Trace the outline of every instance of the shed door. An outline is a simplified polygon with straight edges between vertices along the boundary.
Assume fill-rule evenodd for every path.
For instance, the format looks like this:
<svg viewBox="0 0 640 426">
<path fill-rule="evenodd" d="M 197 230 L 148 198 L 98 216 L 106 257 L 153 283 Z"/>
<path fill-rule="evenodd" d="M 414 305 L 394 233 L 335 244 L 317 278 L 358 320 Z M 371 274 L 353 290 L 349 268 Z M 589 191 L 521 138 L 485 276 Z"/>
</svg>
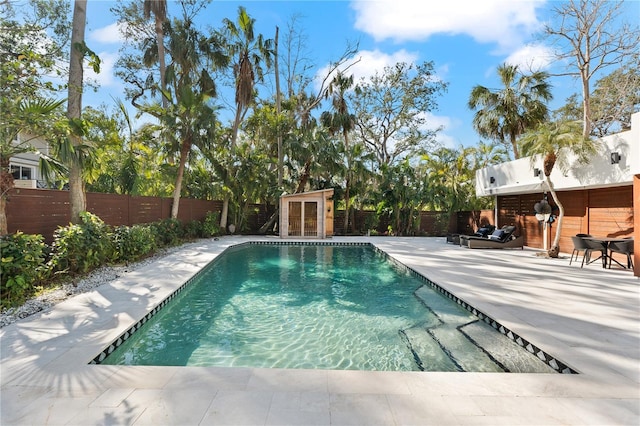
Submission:
<svg viewBox="0 0 640 426">
<path fill-rule="evenodd" d="M 298 201 L 289 201 L 288 227 L 288 236 L 301 236 L 302 209 L 302 202 Z"/>
<path fill-rule="evenodd" d="M 304 237 L 318 237 L 318 203 L 315 201 L 308 201 L 304 203 Z"/>
</svg>

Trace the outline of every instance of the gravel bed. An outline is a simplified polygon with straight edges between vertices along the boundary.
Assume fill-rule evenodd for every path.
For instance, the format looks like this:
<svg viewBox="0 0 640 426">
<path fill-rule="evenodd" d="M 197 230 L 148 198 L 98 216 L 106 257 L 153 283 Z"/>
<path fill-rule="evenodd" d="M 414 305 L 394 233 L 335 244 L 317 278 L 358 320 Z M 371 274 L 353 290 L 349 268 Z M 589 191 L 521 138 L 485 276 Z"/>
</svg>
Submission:
<svg viewBox="0 0 640 426">
<path fill-rule="evenodd" d="M 161 250 L 152 256 L 137 262 L 124 265 L 105 266 L 95 270 L 88 274 L 82 277 L 73 279 L 52 290 L 44 292 L 40 295 L 27 301 L 21 306 L 3 310 L 0 314 L 0 328 L 4 327 L 14 322 L 50 308 L 58 303 L 78 294 L 91 291 L 96 288 L 102 285 L 110 282 L 128 273 L 136 270 L 184 248 L 184 245 Z"/>
</svg>

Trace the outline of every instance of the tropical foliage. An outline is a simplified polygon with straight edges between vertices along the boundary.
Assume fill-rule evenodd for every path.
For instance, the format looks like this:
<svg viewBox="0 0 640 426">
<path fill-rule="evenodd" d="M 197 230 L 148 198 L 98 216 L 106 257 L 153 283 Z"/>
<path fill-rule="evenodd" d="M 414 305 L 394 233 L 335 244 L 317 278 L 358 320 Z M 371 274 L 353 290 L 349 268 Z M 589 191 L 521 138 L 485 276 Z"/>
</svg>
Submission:
<svg viewBox="0 0 640 426">
<path fill-rule="evenodd" d="M 349 70 L 357 61 L 357 47 L 347 45 L 342 56 L 332 62 L 314 86 L 317 68 L 304 53 L 304 35 L 300 23 L 294 19 L 283 34 L 280 56 L 284 91 L 278 103 L 273 88 L 263 83 L 273 77 L 271 67 L 275 53 L 271 39 L 255 32 L 255 21 L 244 7 L 238 8 L 237 15 L 203 27 L 196 18 L 207 0 L 172 2 L 123 1 L 114 5 L 125 39 L 116 73 L 126 83 L 125 100 L 114 99 L 112 106 L 88 107 L 48 138 L 52 158 L 59 164 L 73 165 L 74 159 L 82 159 L 80 181 L 88 190 L 136 195 L 173 196 L 171 217 L 177 219 L 180 197 L 228 200 L 228 221 L 243 232 L 255 202 L 275 206 L 281 193 L 334 187 L 338 208 L 346 210 L 343 232 L 355 232 L 354 209 L 372 209 L 391 222 L 395 234 L 414 234 L 419 232 L 416 219 L 422 210 L 472 209 L 490 206 L 491 201 L 475 198 L 473 180 L 477 168 L 505 160 L 505 152 L 492 143 L 470 148 L 446 148 L 435 140 L 440 129 L 429 121 L 448 85 L 436 76 L 433 62 L 417 64 L 399 63 L 373 76 L 356 81 Z M 57 182 L 70 182 L 67 169 L 59 168 Z M 140 239 L 143 231 L 122 232 L 121 238 Z M 96 59 L 85 44 L 79 52 L 85 58 Z"/>
<path fill-rule="evenodd" d="M 557 166 L 564 174 L 568 171 L 571 164 L 587 164 L 599 149 L 599 142 L 582 136 L 582 124 L 579 120 L 569 122 L 557 122 L 541 124 L 538 128 L 524 135 L 520 141 L 523 153 L 531 158 L 532 165 L 542 157 L 545 182 L 546 186 L 559 210 L 555 236 L 547 255 L 557 258 L 560 250 L 559 244 L 564 214 L 564 208 L 555 191 L 551 176 L 552 170 Z"/>
<path fill-rule="evenodd" d="M 521 73 L 517 65 L 502 64 L 497 70 L 502 87 L 496 90 L 479 85 L 475 86 L 471 92 L 468 103 L 469 108 L 476 110 L 473 120 L 473 125 L 480 136 L 492 139 L 511 148 L 515 159 L 520 158 L 517 140 L 519 136 L 543 122 L 548 118 L 548 109 L 546 103 L 552 99 L 551 88 L 548 82 L 548 73 L 539 71 L 528 74 Z"/>
<path fill-rule="evenodd" d="M 192 222 L 183 224 L 174 219 L 168 219 L 158 222 L 113 228 L 107 225 L 98 217 L 87 212 L 82 212 L 80 223 L 59 227 L 55 233 L 54 240 L 50 245 L 46 244 L 42 236 L 19 233 L 0 236 L 0 309 L 18 305 L 41 289 L 45 289 L 55 286 L 59 283 L 89 272 L 105 264 L 133 262 L 155 253 L 160 249 L 186 242 L 193 238 L 209 237 L 218 235 L 218 217 L 214 213 L 203 222 Z"/>
</svg>

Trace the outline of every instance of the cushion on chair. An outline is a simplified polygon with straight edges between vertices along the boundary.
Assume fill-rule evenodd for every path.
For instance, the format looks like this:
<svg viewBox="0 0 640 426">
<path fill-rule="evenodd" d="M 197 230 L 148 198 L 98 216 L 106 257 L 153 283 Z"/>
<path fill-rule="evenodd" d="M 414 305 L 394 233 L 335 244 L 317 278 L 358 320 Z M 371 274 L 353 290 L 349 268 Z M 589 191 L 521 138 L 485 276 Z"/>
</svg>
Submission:
<svg viewBox="0 0 640 426">
<path fill-rule="evenodd" d="M 500 241 L 504 239 L 505 233 L 503 230 L 499 229 L 494 231 L 489 238 L 492 240 L 496 240 Z"/>
</svg>

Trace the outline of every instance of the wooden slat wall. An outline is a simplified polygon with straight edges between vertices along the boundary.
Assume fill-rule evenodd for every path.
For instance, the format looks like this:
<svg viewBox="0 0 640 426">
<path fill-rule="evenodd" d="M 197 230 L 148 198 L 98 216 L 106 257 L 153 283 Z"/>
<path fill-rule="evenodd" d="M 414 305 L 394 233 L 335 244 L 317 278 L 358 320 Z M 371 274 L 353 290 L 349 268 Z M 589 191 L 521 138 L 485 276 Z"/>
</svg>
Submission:
<svg viewBox="0 0 640 426">
<path fill-rule="evenodd" d="M 637 241 L 640 241 L 640 174 L 634 176 L 633 183 L 633 199 L 637 201 L 634 204 L 634 234 L 635 236 L 634 257 L 633 261 L 635 266 L 634 273 L 635 276 L 640 277 L 640 243 Z"/>
<path fill-rule="evenodd" d="M 634 228 L 633 195 L 633 185 L 614 188 L 558 192 L 565 209 L 565 214 L 560 244 L 561 252 L 571 252 L 573 244 L 570 237 L 578 233 L 587 233 L 600 236 L 632 236 Z M 69 223 L 69 196 L 67 191 L 24 189 L 13 189 L 10 194 L 7 209 L 9 232 L 21 231 L 26 233 L 41 234 L 50 242 L 54 230 Z M 97 215 L 108 224 L 114 226 L 153 222 L 170 217 L 172 198 L 127 196 L 111 194 L 87 193 L 87 209 Z M 518 228 L 516 233 L 525 237 L 525 245 L 537 248 L 543 248 L 543 231 L 535 216 L 533 206 L 543 198 L 543 193 L 498 197 L 499 226 L 515 224 Z M 222 203 L 218 201 L 180 199 L 179 219 L 183 221 L 202 220 L 208 211 L 221 211 Z M 452 232 L 467 233 L 475 231 L 480 224 L 493 224 L 494 211 L 490 210 L 458 212 L 454 218 L 457 228 Z M 444 235 L 449 229 L 449 213 L 437 212 L 422 212 L 420 230 L 425 235 Z M 247 220 L 251 230 L 259 228 L 272 213 L 272 208 L 265 208 L 261 205 L 252 205 L 252 212 Z M 367 217 L 376 213 L 371 211 L 356 211 L 356 229 L 365 233 Z M 341 235 L 344 211 L 334 211 L 334 230 Z M 388 218 L 379 219 L 377 228 L 380 233 L 386 230 Z M 556 223 L 549 227 L 548 241 L 553 241 Z M 553 205 L 553 201 L 549 195 L 549 202 Z"/>
<path fill-rule="evenodd" d="M 13 189 L 10 193 L 7 209 L 8 232 L 13 233 L 20 231 L 26 233 L 43 235 L 48 242 L 52 241 L 53 233 L 59 226 L 66 226 L 70 221 L 70 212 L 69 191 L 26 189 Z M 113 226 L 155 222 L 170 217 L 172 201 L 170 198 L 130 196 L 114 194 L 87 193 L 87 210 L 101 218 L 107 224 Z M 222 202 L 190 199 L 180 199 L 179 220 L 186 222 L 192 220 L 202 220 L 208 211 L 221 211 Z"/>
<path fill-rule="evenodd" d="M 248 208 L 249 212 L 246 225 L 247 225 L 248 229 L 257 230 L 268 221 L 275 211 L 275 207 L 270 205 L 260 204 L 249 204 Z"/>
<path fill-rule="evenodd" d="M 149 197 L 133 196 L 129 198 L 129 224 L 138 223 L 148 223 L 156 221 L 162 218 L 170 217 L 170 213 L 166 215 L 163 215 L 162 199 L 158 197 Z M 181 206 L 185 206 L 183 202 Z"/>
<path fill-rule="evenodd" d="M 589 222 L 588 233 L 595 235 L 613 237 L 624 237 L 632 235 L 634 227 L 633 216 L 633 186 L 621 187 L 589 192 L 589 206 L 588 210 Z"/>
<path fill-rule="evenodd" d="M 419 230 L 421 235 L 432 236 L 442 236 L 447 234 L 444 231 L 448 228 L 449 214 L 445 212 L 424 211 L 420 213 L 420 221 Z"/>
<path fill-rule="evenodd" d="M 65 191 L 49 191 L 29 189 L 15 189 L 9 192 L 7 207 L 6 210 L 9 234 L 19 231 L 29 234 L 41 234 L 47 239 L 51 239 L 54 231 L 60 226 L 68 225 L 70 218 L 69 193 Z"/>
<path fill-rule="evenodd" d="M 570 237 L 580 233 L 586 233 L 597 236 L 620 237 L 632 236 L 634 231 L 633 194 L 633 186 L 621 186 L 623 187 L 559 192 L 557 194 L 565 210 L 560 241 L 560 248 L 562 252 L 571 252 L 573 245 Z M 515 224 L 520 232 L 525 238 L 525 245 L 536 248 L 543 248 L 543 229 L 535 217 L 534 204 L 543 199 L 544 193 L 498 197 L 499 217 L 499 226 Z M 556 221 L 548 227 L 548 242 L 552 241 L 555 235 Z M 547 198 L 551 205 L 556 206 L 549 193 Z"/>
<path fill-rule="evenodd" d="M 485 225 L 495 225 L 495 215 L 493 210 L 478 210 L 474 211 L 465 211 L 456 213 L 456 229 L 451 232 L 455 233 L 466 234 L 471 234 L 476 231 L 481 227 Z"/>
<path fill-rule="evenodd" d="M 87 210 L 90 212 L 101 212 L 98 215 L 105 223 L 112 226 L 116 226 L 130 223 L 129 212 L 129 204 L 122 201 L 122 196 L 114 194 L 90 193 L 91 195 L 87 194 Z"/>
</svg>

